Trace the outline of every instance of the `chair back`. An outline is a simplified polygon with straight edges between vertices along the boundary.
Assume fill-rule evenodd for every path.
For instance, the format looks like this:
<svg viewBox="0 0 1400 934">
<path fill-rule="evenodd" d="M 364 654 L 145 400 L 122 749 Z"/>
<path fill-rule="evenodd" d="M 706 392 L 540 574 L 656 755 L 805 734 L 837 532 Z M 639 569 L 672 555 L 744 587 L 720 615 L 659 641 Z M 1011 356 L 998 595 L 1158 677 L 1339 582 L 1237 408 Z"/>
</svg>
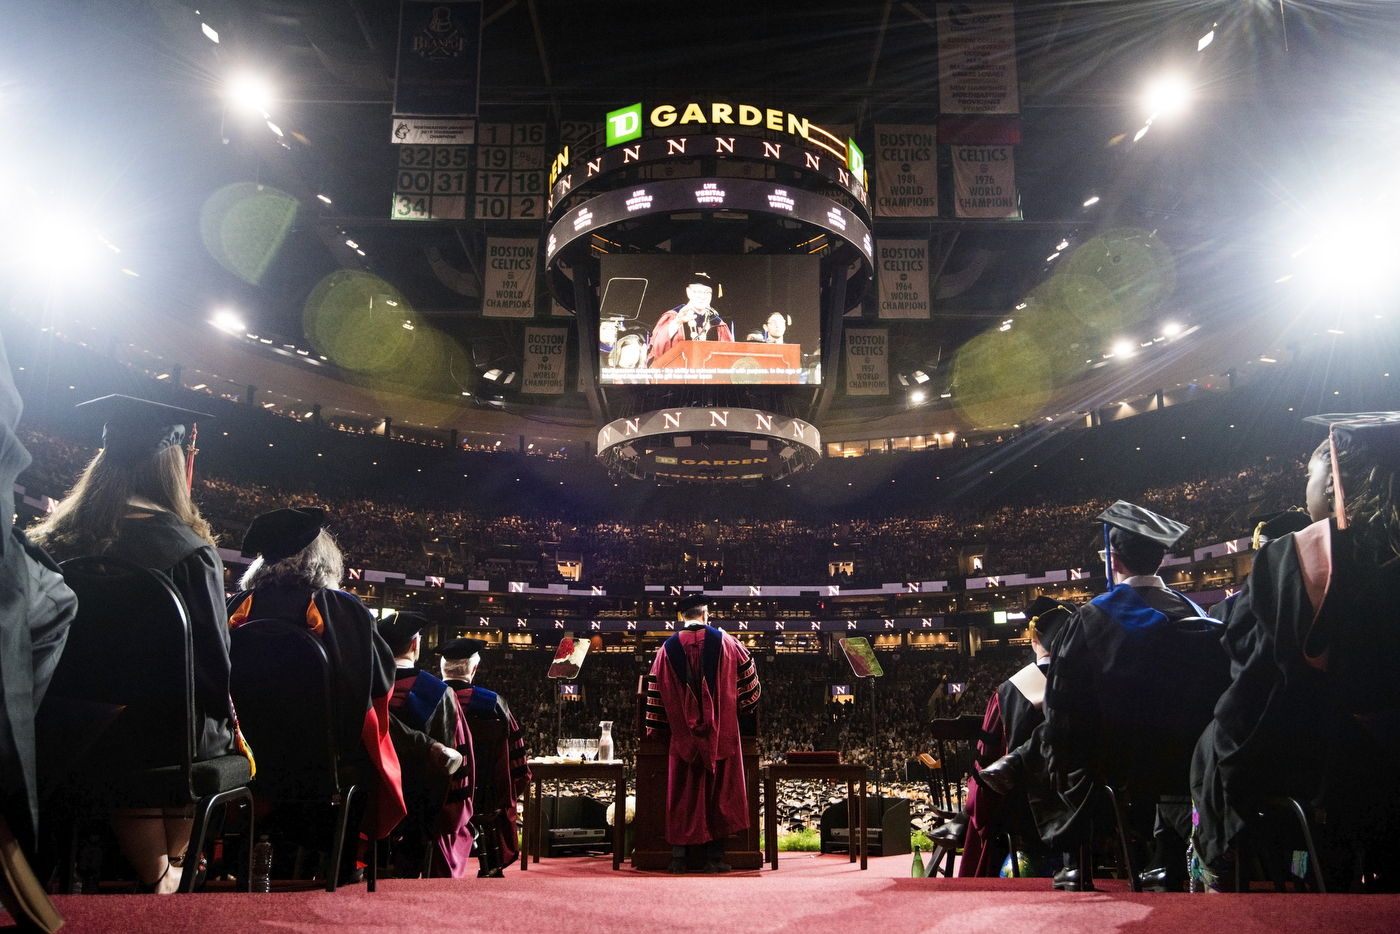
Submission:
<svg viewBox="0 0 1400 934">
<path fill-rule="evenodd" d="M 982 717 L 968 714 L 953 718 L 934 719 L 929 722 L 930 735 L 936 748 L 939 767 L 934 773 L 936 779 L 935 794 L 942 799 L 945 809 L 961 808 L 963 804 L 965 783 L 972 772 L 976 743 L 981 737 Z"/>
<path fill-rule="evenodd" d="M 68 710 L 115 711 L 115 715 L 97 741 L 105 769 L 117 774 L 180 766 L 187 780 L 194 755 L 194 712 L 191 628 L 185 603 L 165 574 L 116 557 L 91 556 L 68 560 L 61 565 L 65 581 L 78 597 L 78 610 L 45 699 L 45 708 Z"/>
<path fill-rule="evenodd" d="M 302 624 L 280 619 L 251 620 L 234 629 L 231 635 L 231 692 L 242 730 L 257 757 L 258 772 L 252 787 L 257 793 L 280 801 L 319 800 L 341 792 L 341 757 L 337 745 L 329 659 L 319 639 Z"/>
</svg>

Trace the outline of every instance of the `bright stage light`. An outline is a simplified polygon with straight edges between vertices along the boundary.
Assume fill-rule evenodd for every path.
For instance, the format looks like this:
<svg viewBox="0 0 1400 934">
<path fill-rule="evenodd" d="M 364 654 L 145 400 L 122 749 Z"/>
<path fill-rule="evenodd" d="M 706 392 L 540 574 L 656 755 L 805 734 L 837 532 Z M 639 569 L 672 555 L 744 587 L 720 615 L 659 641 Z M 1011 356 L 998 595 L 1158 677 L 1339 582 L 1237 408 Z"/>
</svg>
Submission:
<svg viewBox="0 0 1400 934">
<path fill-rule="evenodd" d="M 1163 334 L 1168 337 L 1174 337 L 1181 333 L 1182 329 L 1180 324 L 1173 322 L 1169 322 L 1163 326 L 1162 331 Z"/>
<path fill-rule="evenodd" d="M 1100 199 L 1099 196 L 1095 195 L 1083 202 L 1083 207 L 1089 207 L 1099 202 Z"/>
<path fill-rule="evenodd" d="M 1393 259 L 1400 251 L 1400 234 L 1395 231 L 1391 214 L 1373 205 L 1355 205 L 1325 221 L 1312 241 L 1293 255 L 1295 274 L 1310 285 L 1320 296 L 1332 299 L 1360 300 L 1379 299 L 1400 291 L 1400 279 Z"/>
<path fill-rule="evenodd" d="M 47 276 L 81 277 L 91 271 L 96 262 L 104 258 L 105 251 L 99 238 L 82 219 L 62 216 L 40 216 L 24 226 L 16 242 L 24 266 Z"/>
<path fill-rule="evenodd" d="M 216 311 L 210 321 L 213 326 L 230 334 L 235 335 L 246 332 L 247 326 L 236 313 L 228 309 L 221 309 Z"/>
<path fill-rule="evenodd" d="M 229 82 L 226 92 L 229 102 L 255 115 L 265 115 L 268 111 L 273 98 L 270 85 L 263 79 L 254 75 L 244 74 L 236 77 Z"/>
<path fill-rule="evenodd" d="M 1174 74 L 1162 76 L 1149 84 L 1144 96 L 1144 104 L 1150 120 L 1159 116 L 1168 117 L 1184 111 L 1191 97 L 1190 87 L 1182 76 Z"/>
<path fill-rule="evenodd" d="M 1127 340 L 1120 340 L 1113 345 L 1112 351 L 1115 356 L 1120 358 L 1129 357 L 1135 354 L 1138 348 L 1134 342 Z"/>
<path fill-rule="evenodd" d="M 924 392 L 920 390 L 911 391 L 909 398 L 912 404 L 919 404 L 925 401 L 926 396 Z"/>
</svg>

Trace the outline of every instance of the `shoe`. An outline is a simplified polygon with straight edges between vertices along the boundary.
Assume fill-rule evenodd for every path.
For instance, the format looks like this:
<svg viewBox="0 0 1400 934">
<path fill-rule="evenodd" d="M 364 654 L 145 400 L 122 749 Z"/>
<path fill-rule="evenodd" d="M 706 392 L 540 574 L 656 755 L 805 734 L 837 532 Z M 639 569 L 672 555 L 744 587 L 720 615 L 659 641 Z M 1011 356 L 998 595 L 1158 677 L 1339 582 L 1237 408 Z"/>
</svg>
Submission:
<svg viewBox="0 0 1400 934">
<path fill-rule="evenodd" d="M 1002 757 L 979 771 L 973 773 L 973 778 L 986 790 L 1004 796 L 1010 794 L 1015 788 L 1021 777 L 1022 764 L 1019 756 L 1008 755 Z"/>
<path fill-rule="evenodd" d="M 703 871 L 708 874 L 721 874 L 730 872 L 732 868 L 730 865 L 721 861 L 710 861 L 705 864 Z"/>
<path fill-rule="evenodd" d="M 686 874 L 687 870 L 686 860 L 682 857 L 676 857 L 671 860 L 669 867 L 670 874 L 681 875 Z"/>
<path fill-rule="evenodd" d="M 1179 874 L 1175 875 L 1169 871 L 1167 867 L 1160 867 L 1145 870 L 1137 875 L 1143 892 L 1176 892 L 1181 890 L 1182 883 L 1186 880 Z"/>
<path fill-rule="evenodd" d="M 964 813 L 960 813 L 952 819 L 947 821 L 928 833 L 928 837 L 933 843 L 944 846 L 962 846 L 965 841 L 968 823 L 968 816 Z"/>
<path fill-rule="evenodd" d="M 1053 889 L 1060 891 L 1080 892 L 1081 888 L 1080 870 L 1063 868 L 1056 871 L 1053 878 Z"/>
<path fill-rule="evenodd" d="M 504 871 L 502 867 L 495 867 L 488 869 L 479 869 L 477 878 L 504 878 Z"/>
</svg>

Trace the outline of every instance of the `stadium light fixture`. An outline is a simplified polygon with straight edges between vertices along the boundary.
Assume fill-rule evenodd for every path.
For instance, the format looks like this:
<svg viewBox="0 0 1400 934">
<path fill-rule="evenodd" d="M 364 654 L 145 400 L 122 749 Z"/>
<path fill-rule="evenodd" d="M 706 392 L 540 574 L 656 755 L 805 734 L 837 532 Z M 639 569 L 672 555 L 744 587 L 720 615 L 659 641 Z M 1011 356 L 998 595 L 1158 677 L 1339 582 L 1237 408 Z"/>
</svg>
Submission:
<svg viewBox="0 0 1400 934">
<path fill-rule="evenodd" d="M 1161 332 L 1168 338 L 1178 336 L 1182 330 L 1181 324 L 1174 322 L 1169 322 L 1164 325 Z"/>
<path fill-rule="evenodd" d="M 1090 207 L 1094 205 L 1099 202 L 1100 198 L 1096 195 L 1095 195 L 1090 197 L 1090 198 L 1083 202 L 1083 207 Z"/>
<path fill-rule="evenodd" d="M 263 79 L 253 74 L 243 74 L 235 77 L 229 82 L 226 93 L 229 102 L 254 115 L 262 115 L 267 120 L 269 107 L 272 102 L 272 91 L 270 85 Z"/>
<path fill-rule="evenodd" d="M 215 312 L 210 324 L 219 329 L 235 336 L 241 332 L 246 334 L 246 325 L 234 311 L 227 309 L 221 309 Z"/>
<path fill-rule="evenodd" d="M 333 203 L 330 198 L 323 194 L 317 194 L 317 198 L 325 203 L 329 205 Z"/>
<path fill-rule="evenodd" d="M 920 404 L 924 402 L 926 398 L 925 392 L 916 389 L 910 393 L 909 399 L 912 404 Z"/>
<path fill-rule="evenodd" d="M 1175 116 L 1185 110 L 1191 98 L 1191 89 L 1184 77 L 1179 74 L 1168 74 L 1158 78 L 1149 84 L 1144 95 L 1143 102 L 1149 117 L 1149 122 L 1160 116 L 1165 117 Z"/>
<path fill-rule="evenodd" d="M 920 369 L 914 371 L 913 376 L 916 383 L 922 385 L 930 380 L 930 377 L 924 370 Z"/>
<path fill-rule="evenodd" d="M 1117 342 L 1113 345 L 1112 352 L 1114 356 L 1121 357 L 1129 357 L 1135 354 L 1137 347 L 1134 342 L 1125 339 Z"/>
<path fill-rule="evenodd" d="M 1400 291 L 1400 281 L 1393 258 L 1400 249 L 1400 237 L 1390 224 L 1391 215 L 1381 206 L 1354 204 L 1339 210 L 1320 224 L 1320 231 L 1309 243 L 1292 254 L 1295 264 L 1294 275 L 1312 286 L 1320 295 L 1332 299 L 1380 299 Z"/>
<path fill-rule="evenodd" d="M 201 31 L 209 40 L 216 44 L 219 44 L 219 37 L 218 32 L 211 27 L 206 23 L 201 23 Z"/>
</svg>

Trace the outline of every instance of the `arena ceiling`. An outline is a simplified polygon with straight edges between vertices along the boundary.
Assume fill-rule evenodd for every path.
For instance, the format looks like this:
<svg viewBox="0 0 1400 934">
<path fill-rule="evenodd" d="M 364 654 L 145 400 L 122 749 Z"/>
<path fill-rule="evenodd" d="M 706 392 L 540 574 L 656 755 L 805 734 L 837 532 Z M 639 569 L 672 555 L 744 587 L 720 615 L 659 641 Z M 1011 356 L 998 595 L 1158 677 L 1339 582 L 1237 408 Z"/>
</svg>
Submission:
<svg viewBox="0 0 1400 934">
<path fill-rule="evenodd" d="M 396 0 L 136 0 L 108 4 L 50 3 L 6 10 L 0 116 L 8 125 L 0 167 L 27 199 L 7 233 L 7 290 L 11 308 L 98 341 L 127 344 L 237 383 L 252 382 L 332 404 L 341 384 L 346 407 L 401 411 L 400 422 L 463 426 L 511 414 L 585 426 L 591 415 L 575 393 L 550 406 L 515 396 L 482 402 L 481 369 L 520 352 L 520 323 L 482 318 L 473 283 L 487 228 L 480 222 L 405 225 L 388 219 L 396 152 L 388 133 L 398 9 Z M 1359 221 L 1396 200 L 1396 4 L 1065 0 L 1015 3 L 1021 100 L 1016 178 L 1024 220 L 992 223 L 939 218 L 916 225 L 942 270 L 930 320 L 892 323 L 891 396 L 869 401 L 838 396 L 831 423 L 875 420 L 996 428 L 1035 417 L 1055 417 L 1249 365 L 1327 330 L 1359 336 L 1377 314 L 1394 316 L 1390 293 L 1355 293 L 1353 267 L 1395 237 Z M 591 120 L 638 97 L 757 99 L 864 133 L 877 123 L 937 122 L 934 2 L 712 2 L 704 4 L 485 0 L 481 97 L 483 121 Z M 371 380 L 319 364 L 304 321 L 318 284 L 339 270 L 365 270 L 389 283 L 434 340 Z M 1065 336 L 1034 325 L 1075 304 L 1057 276 L 1078 255 L 1142 265 L 1156 291 L 1108 329 L 1086 326 L 1070 366 L 1042 352 Z M 288 193 L 299 205 L 275 248 L 245 259 L 238 275 L 205 248 L 199 221 L 219 192 L 241 183 Z M 1146 124 L 1148 86 L 1164 74 L 1183 75 L 1191 95 L 1184 112 Z M 268 86 L 267 120 L 246 120 L 226 104 L 230 82 L 251 73 Z M 963 389 L 978 381 L 1005 387 L 1014 404 L 961 408 L 956 364 L 964 350 Z M 929 401 L 914 404 L 898 379 L 921 369 L 934 376 Z M 1297 268 L 1297 253 L 1322 237 L 1332 266 Z M 207 326 L 221 309 L 246 326 L 230 336 Z M 91 274 L 91 232 L 101 233 L 101 275 Z M 986 345 L 1006 326 L 1023 344 Z M 880 325 L 870 304 L 858 323 Z M 1027 386 L 1028 372 L 1056 374 Z"/>
</svg>

